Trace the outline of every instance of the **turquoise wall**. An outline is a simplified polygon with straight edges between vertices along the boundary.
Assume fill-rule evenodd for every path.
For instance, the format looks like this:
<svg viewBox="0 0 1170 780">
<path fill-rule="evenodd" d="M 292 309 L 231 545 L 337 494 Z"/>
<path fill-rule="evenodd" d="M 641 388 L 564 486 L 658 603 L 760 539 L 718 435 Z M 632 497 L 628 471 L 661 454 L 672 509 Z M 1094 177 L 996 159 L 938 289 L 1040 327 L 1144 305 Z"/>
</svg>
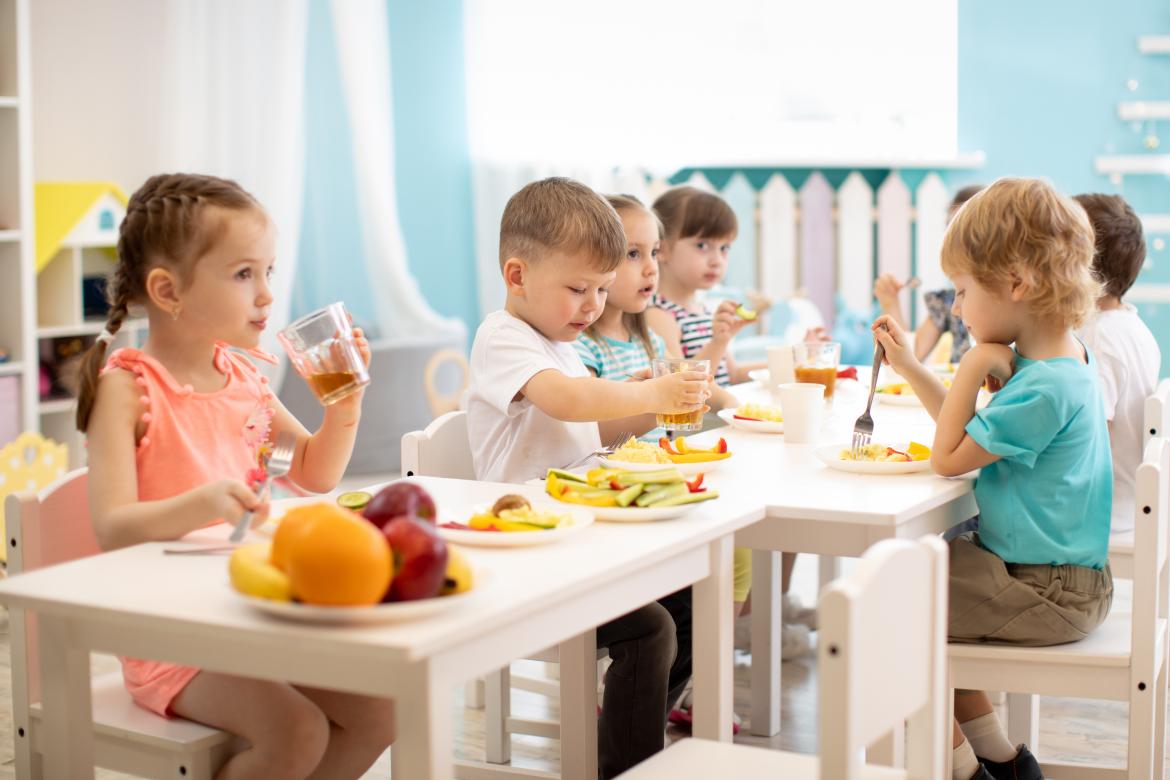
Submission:
<svg viewBox="0 0 1170 780">
<path fill-rule="evenodd" d="M 1141 212 L 1170 213 L 1170 181 L 1163 177 L 1127 177 L 1120 188 L 1093 172 L 1093 158 L 1099 154 L 1141 153 L 1143 133 L 1116 118 L 1116 102 L 1126 99 L 1170 99 L 1170 56 L 1141 56 L 1135 47 L 1138 35 L 1170 33 L 1170 7 L 1162 0 L 1133 0 L 1117 5 L 1092 0 L 1011 2 L 1007 0 L 959 0 L 959 147 L 964 150 L 984 150 L 988 163 L 980 171 L 942 172 L 951 187 L 1004 175 L 1042 175 L 1069 193 L 1088 191 L 1121 192 Z M 410 264 L 429 302 L 442 313 L 462 318 L 473 331 L 480 318 L 475 295 L 470 178 L 464 94 L 462 7 L 460 0 L 389 0 L 399 205 Z M 307 108 L 309 148 L 302 258 L 294 306 L 299 312 L 340 296 L 350 303 L 359 319 L 373 312 L 374 298 L 360 275 L 361 243 L 353 213 L 351 158 L 348 133 L 338 82 L 326 1 L 311 0 Z M 1170 307 L 1141 306 L 1142 312 L 1170 356 Z M 1151 265 L 1138 282 L 1170 283 L 1170 250 L 1151 250 Z M 747 175 L 754 185 L 764 182 L 771 171 L 755 170 Z M 867 177 L 879 182 L 884 172 L 867 170 Z M 923 173 L 906 172 L 912 187 Z M 1125 88 L 1130 78 L 1139 81 L 1136 92 Z M 717 184 L 727 179 L 722 172 L 711 172 Z M 1162 151 L 1170 152 L 1169 126 Z M 808 172 L 789 171 L 798 180 Z"/>
</svg>

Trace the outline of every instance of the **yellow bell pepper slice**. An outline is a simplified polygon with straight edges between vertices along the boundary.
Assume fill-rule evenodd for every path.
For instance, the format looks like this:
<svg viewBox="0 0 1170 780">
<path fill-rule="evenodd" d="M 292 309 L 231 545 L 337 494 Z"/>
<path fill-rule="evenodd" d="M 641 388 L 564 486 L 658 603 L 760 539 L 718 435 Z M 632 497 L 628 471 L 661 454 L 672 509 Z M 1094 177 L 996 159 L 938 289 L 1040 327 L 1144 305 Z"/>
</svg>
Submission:
<svg viewBox="0 0 1170 780">
<path fill-rule="evenodd" d="M 692 451 L 685 454 L 668 456 L 673 463 L 698 463 L 715 461 L 725 459 L 730 457 L 731 453 L 721 453 L 697 451 Z"/>
</svg>

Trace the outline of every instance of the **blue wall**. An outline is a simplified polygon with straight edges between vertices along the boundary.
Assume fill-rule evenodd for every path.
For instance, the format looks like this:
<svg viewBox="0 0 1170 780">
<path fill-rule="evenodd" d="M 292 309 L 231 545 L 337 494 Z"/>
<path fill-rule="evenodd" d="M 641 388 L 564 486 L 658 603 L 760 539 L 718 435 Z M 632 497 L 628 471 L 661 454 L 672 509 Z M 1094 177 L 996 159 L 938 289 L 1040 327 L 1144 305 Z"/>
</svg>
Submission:
<svg viewBox="0 0 1170 780">
<path fill-rule="evenodd" d="M 425 297 L 440 314 L 462 318 L 473 330 L 479 319 L 475 290 L 471 206 L 471 183 L 465 113 L 461 0 L 389 0 L 388 5 L 395 132 L 395 161 L 399 215 L 410 265 Z M 292 303 L 293 317 L 333 300 L 344 299 L 359 324 L 372 324 L 379 291 L 368 289 L 362 263 L 363 244 L 357 220 L 352 148 L 327 0 L 310 0 L 305 109 L 307 160 L 300 258 Z"/>
<path fill-rule="evenodd" d="M 944 173 L 948 184 L 955 187 L 1004 175 L 1043 175 L 1068 193 L 1087 191 L 1121 192 L 1141 212 L 1170 213 L 1170 183 L 1164 177 L 1127 177 L 1120 188 L 1093 172 L 1093 158 L 1099 154 L 1143 152 L 1142 133 L 1116 118 L 1116 103 L 1125 99 L 1170 99 L 1170 56 L 1141 56 L 1135 47 L 1138 35 L 1170 33 L 1170 8 L 1164 0 L 1134 0 L 1116 5 L 1091 0 L 1010 2 L 1006 0 L 959 0 L 959 149 L 985 151 L 988 164 L 981 170 Z M 473 332 L 479 320 L 475 291 L 470 169 L 466 128 L 461 0 L 389 0 L 399 206 L 410 264 L 428 300 L 439 312 L 463 318 Z M 360 239 L 352 214 L 352 179 L 348 131 L 339 93 L 331 30 L 325 0 L 311 0 L 307 116 L 311 150 L 307 182 L 302 260 L 295 305 L 299 311 L 340 296 L 348 300 L 358 317 L 373 312 L 373 297 L 360 279 Z M 1170 307 L 1139 307 L 1170 357 Z M 1151 265 L 1138 282 L 1170 282 L 1170 250 L 1151 250 Z M 767 172 L 756 171 L 748 179 L 765 181 Z M 1136 78 L 1140 88 L 1130 93 L 1127 80 Z M 1170 152 L 1170 125 L 1161 151 Z M 912 182 L 922 174 L 906 172 Z"/>
</svg>

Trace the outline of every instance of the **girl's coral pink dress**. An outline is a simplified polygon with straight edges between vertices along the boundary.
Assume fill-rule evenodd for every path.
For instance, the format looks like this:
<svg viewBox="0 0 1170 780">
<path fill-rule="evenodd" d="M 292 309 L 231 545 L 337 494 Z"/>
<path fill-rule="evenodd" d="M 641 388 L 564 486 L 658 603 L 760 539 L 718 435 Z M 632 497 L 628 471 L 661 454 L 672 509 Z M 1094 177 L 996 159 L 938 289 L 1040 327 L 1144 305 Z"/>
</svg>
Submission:
<svg viewBox="0 0 1170 780">
<path fill-rule="evenodd" d="M 214 356 L 215 367 L 226 377 L 224 387 L 212 393 L 196 393 L 191 386 L 180 386 L 168 370 L 155 359 L 134 348 L 119 349 L 111 355 L 103 373 L 117 369 L 132 372 L 141 391 L 140 402 L 146 431 L 137 444 L 136 458 L 139 501 L 163 500 L 224 478 L 248 482 L 248 472 L 257 466 L 260 446 L 267 440 L 273 410 L 273 394 L 266 379 L 248 359 L 229 350 L 225 344 L 216 344 Z M 171 716 L 170 704 L 200 670 L 169 663 L 121 657 L 124 680 L 130 694 L 138 705 L 164 716 Z M 270 361 L 271 357 L 255 351 L 257 356 Z"/>
</svg>

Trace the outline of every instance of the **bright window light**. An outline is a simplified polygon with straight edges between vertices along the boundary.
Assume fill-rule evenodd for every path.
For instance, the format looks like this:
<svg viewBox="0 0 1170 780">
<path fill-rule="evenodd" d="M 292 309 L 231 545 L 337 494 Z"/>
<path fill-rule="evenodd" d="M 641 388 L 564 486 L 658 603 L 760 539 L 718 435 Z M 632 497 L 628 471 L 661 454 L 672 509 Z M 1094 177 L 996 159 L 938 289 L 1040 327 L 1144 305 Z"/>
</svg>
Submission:
<svg viewBox="0 0 1170 780">
<path fill-rule="evenodd" d="M 665 170 L 686 166 L 742 166 L 951 158 L 957 152 L 957 0 L 701 0 L 464 0 L 470 147 L 476 161 L 559 165 L 634 165 Z"/>
</svg>

